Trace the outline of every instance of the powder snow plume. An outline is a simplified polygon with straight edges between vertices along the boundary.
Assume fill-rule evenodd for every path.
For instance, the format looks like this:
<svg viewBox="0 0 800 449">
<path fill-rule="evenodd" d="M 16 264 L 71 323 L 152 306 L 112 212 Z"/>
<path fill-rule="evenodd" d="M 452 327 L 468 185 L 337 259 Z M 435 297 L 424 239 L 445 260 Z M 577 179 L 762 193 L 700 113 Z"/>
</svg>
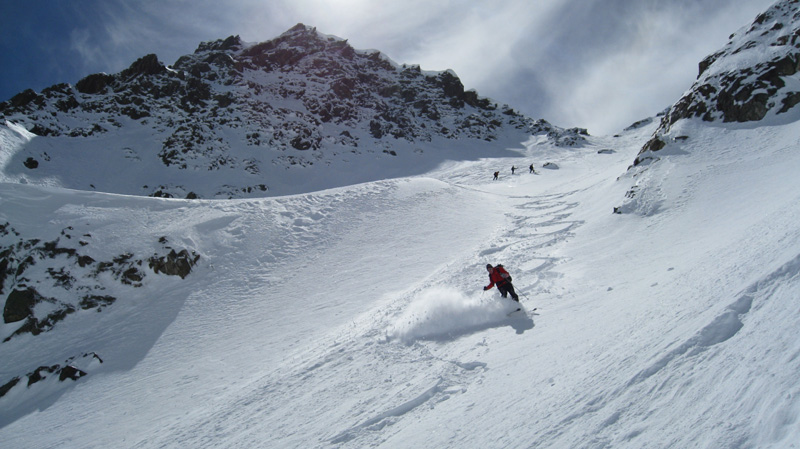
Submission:
<svg viewBox="0 0 800 449">
<path fill-rule="evenodd" d="M 387 335 L 392 339 L 398 339 L 406 343 L 410 343 L 416 340 L 449 340 L 471 332 L 496 326 L 509 320 L 508 314 L 513 308 L 510 300 L 500 298 L 496 295 L 467 295 L 452 287 L 434 287 L 423 292 L 413 299 L 406 310 L 389 329 Z"/>
</svg>

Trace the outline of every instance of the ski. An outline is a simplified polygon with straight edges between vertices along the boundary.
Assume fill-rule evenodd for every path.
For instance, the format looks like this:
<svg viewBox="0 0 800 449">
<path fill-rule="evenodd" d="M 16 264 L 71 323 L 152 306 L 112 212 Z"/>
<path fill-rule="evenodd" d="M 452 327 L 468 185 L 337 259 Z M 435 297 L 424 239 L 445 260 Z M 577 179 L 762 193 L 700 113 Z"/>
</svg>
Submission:
<svg viewBox="0 0 800 449">
<path fill-rule="evenodd" d="M 513 313 L 514 313 L 522 310 L 521 307 L 518 308 L 506 314 L 510 317 Z M 534 312 L 539 308 L 534 308 L 530 310 L 530 312 Z"/>
</svg>

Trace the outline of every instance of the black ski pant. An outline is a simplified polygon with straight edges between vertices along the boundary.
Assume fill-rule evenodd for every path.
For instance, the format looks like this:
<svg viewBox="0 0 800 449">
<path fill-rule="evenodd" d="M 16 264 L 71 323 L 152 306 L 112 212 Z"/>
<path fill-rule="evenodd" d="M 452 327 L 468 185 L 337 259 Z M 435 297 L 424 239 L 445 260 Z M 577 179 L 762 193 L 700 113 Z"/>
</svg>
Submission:
<svg viewBox="0 0 800 449">
<path fill-rule="evenodd" d="M 506 298 L 509 293 L 515 301 L 519 302 L 518 296 L 515 292 L 514 288 L 511 282 L 503 282 L 497 284 L 497 287 L 500 292 L 502 297 Z"/>
</svg>

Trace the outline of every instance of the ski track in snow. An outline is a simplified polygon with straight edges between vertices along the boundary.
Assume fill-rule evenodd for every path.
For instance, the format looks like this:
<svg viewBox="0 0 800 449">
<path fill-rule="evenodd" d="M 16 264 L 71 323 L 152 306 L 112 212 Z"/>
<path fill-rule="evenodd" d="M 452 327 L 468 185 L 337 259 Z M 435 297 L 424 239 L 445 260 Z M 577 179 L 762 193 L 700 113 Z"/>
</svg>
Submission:
<svg viewBox="0 0 800 449">
<path fill-rule="evenodd" d="M 135 342 L 135 351 L 113 369 L 102 367 L 0 430 L 13 447 L 60 447 L 65 440 L 81 447 L 336 447 L 753 447 L 788 446 L 800 418 L 796 376 L 800 369 L 799 315 L 789 299 L 800 297 L 800 198 L 793 180 L 795 131 L 769 142 L 771 130 L 761 130 L 765 146 L 753 150 L 733 132 L 690 130 L 689 151 L 673 151 L 663 162 L 620 177 L 638 148 L 615 140 L 616 154 L 598 156 L 594 148 L 549 153 L 533 144 L 526 158 L 452 163 L 421 177 L 382 181 L 301 195 L 255 200 L 181 202 L 6 187 L 18 204 L 38 204 L 38 212 L 18 218 L 24 226 L 50 216 L 48 228 L 59 229 L 72 220 L 100 222 L 93 236 L 118 248 L 162 235 L 204 255 L 191 283 L 150 285 L 173 302 L 148 310 L 155 318 L 145 342 L 127 322 L 113 329 Z M 508 315 L 517 305 L 486 286 L 485 263 L 503 263 L 511 272 L 525 312 Z M 526 166 L 530 156 L 556 161 L 561 168 L 533 176 L 525 171 L 490 181 L 497 164 Z M 734 161 L 712 147 L 740 146 L 741 157 Z M 140 234 L 128 236 L 113 227 L 129 219 Z M 624 202 L 628 214 L 611 214 L 627 190 L 633 192 Z M 739 198 L 766 200 L 752 202 L 744 214 Z M 120 344 L 114 357 L 131 347 Z"/>
<path fill-rule="evenodd" d="M 229 447 L 254 444 L 250 437 L 270 428 L 273 440 L 301 445 L 306 435 L 281 432 L 287 422 L 311 422 L 324 415 L 350 416 L 351 423 L 341 422 L 339 428 L 331 428 L 319 443 L 355 447 L 380 442 L 388 428 L 406 418 L 467 391 L 473 385 L 480 382 L 488 366 L 478 358 L 487 346 L 478 344 L 476 354 L 463 359 L 437 355 L 439 345 L 492 328 L 508 328 L 520 334 L 533 328 L 533 320 L 526 314 L 506 316 L 513 306 L 496 298 L 496 290 L 470 296 L 463 293 L 485 283 L 484 265 L 487 258 L 507 261 L 552 245 L 567 237 L 576 224 L 567 220 L 571 205 L 563 201 L 565 194 L 532 199 L 514 199 L 518 204 L 508 215 L 508 221 L 493 239 L 495 246 L 474 251 L 465 268 L 453 261 L 411 291 L 401 294 L 382 311 L 366 313 L 331 337 L 277 365 L 265 378 L 255 380 L 236 398 L 190 420 L 176 422 L 140 441 L 133 447 L 149 447 L 176 440 L 195 447 L 220 447 L 219 441 L 228 441 Z M 214 212 L 192 226 L 193 234 L 212 236 L 218 248 L 200 246 L 204 254 L 239 248 L 246 231 L 253 232 L 252 220 L 263 222 L 269 228 L 282 227 L 290 240 L 264 240 L 256 255 L 237 254 L 232 257 L 211 257 L 210 272 L 235 272 L 241 261 L 253 257 L 266 267 L 303 252 L 312 259 L 298 263 L 311 268 L 317 262 L 307 246 L 314 243 L 336 244 L 332 238 L 353 225 L 350 221 L 331 212 L 349 209 L 344 202 L 379 204 L 379 198 L 361 199 L 351 191 L 344 195 L 333 192 L 323 201 L 316 195 L 270 200 L 273 206 L 265 210 L 259 201 L 241 200 L 230 206 L 217 205 Z M 213 288 L 226 290 L 232 298 L 252 294 L 241 288 L 247 285 L 275 286 L 293 280 L 262 276 L 255 284 L 251 278 L 258 270 L 244 270 L 240 282 L 235 276 Z M 538 279 L 541 284 L 559 275 L 550 272 L 557 262 L 544 256 L 541 261 L 514 268 L 517 279 Z M 409 319 L 408 310 L 417 310 L 416 323 L 393 338 L 388 335 L 403 320 Z M 320 407 L 303 407 L 287 412 L 283 404 L 319 401 Z M 373 195 L 394 183 L 354 190 L 360 195 Z M 348 402 L 347 397 L 364 397 L 364 390 L 375 392 L 368 401 Z M 235 316 L 242 312 L 223 303 L 213 305 Z M 436 287 L 442 277 L 450 279 L 458 286 Z M 197 303 L 190 296 L 188 303 L 204 309 L 213 304 Z M 521 235 L 514 229 L 526 229 Z M 398 207 L 389 202 L 386 207 Z"/>
<path fill-rule="evenodd" d="M 509 208 L 505 213 L 506 223 L 491 236 L 489 248 L 478 249 L 463 262 L 453 261 L 411 291 L 401 294 L 380 310 L 364 314 L 333 336 L 302 354 L 296 354 L 267 377 L 256 381 L 243 397 L 225 406 L 187 428 L 174 429 L 178 439 L 198 448 L 216 446 L 219 440 L 234 441 L 230 447 L 252 445 L 249 434 L 261 434 L 269 428 L 276 443 L 300 446 L 307 436 L 279 429 L 291 429 L 284 423 L 324 421 L 323 416 L 341 416 L 345 419 L 323 433 L 319 446 L 361 447 L 378 445 L 392 434 L 391 427 L 406 419 L 418 420 L 424 409 L 430 409 L 482 383 L 488 364 L 480 359 L 489 347 L 480 342 L 471 350 L 456 357 L 445 355 L 448 343 L 494 328 L 521 334 L 534 328 L 533 314 L 506 315 L 517 306 L 509 300 L 500 300 L 495 289 L 482 293 L 464 294 L 478 289 L 488 280 L 483 267 L 487 261 L 522 260 L 525 264 L 511 267 L 524 308 L 532 308 L 525 294 L 552 288 L 561 275 L 554 269 L 560 264 L 558 258 L 547 256 L 549 248 L 564 242 L 582 222 L 569 219 L 576 204 L 568 199 L 574 192 L 528 197 L 499 195 L 488 189 L 476 193 L 500 197 Z M 289 410 L 268 404 L 306 403 L 317 403 L 318 407 Z M 213 438 L 199 437 L 210 425 L 217 429 Z M 449 285 L 442 286 L 439 279 L 449 279 Z"/>
<path fill-rule="evenodd" d="M 792 428 L 800 419 L 800 408 L 794 400 L 798 392 L 793 376 L 800 368 L 800 346 L 795 338 L 772 329 L 790 329 L 800 326 L 797 316 L 790 313 L 779 323 L 764 322 L 773 313 L 766 310 L 783 308 L 772 297 L 797 297 L 800 293 L 800 260 L 794 251 L 800 238 L 800 230 L 791 224 L 799 218 L 800 198 L 790 185 L 764 183 L 756 187 L 763 198 L 782 195 L 789 199 L 778 210 L 750 211 L 746 218 L 727 223 L 726 233 L 739 236 L 719 249 L 705 243 L 688 242 L 709 251 L 702 257 L 694 257 L 695 270 L 681 274 L 685 279 L 672 285 L 675 292 L 683 291 L 685 296 L 672 305 L 676 317 L 688 321 L 678 335 L 697 325 L 689 338 L 668 343 L 666 351 L 654 348 L 655 360 L 625 380 L 626 367 L 636 362 L 634 353 L 619 363 L 620 373 L 596 373 L 596 378 L 583 379 L 578 390 L 586 393 L 560 411 L 562 417 L 537 436 L 537 445 L 543 447 L 638 447 L 643 437 L 663 418 L 678 430 L 662 436 L 658 447 L 761 447 L 778 441 L 787 442 Z M 701 153 L 693 159 L 700 173 L 689 173 L 684 191 L 666 195 L 661 190 L 647 194 L 670 199 L 673 204 L 638 209 L 650 215 L 651 227 L 658 229 L 673 218 L 731 216 L 725 209 L 741 210 L 741 204 L 725 202 L 746 196 L 748 192 L 734 192 L 739 188 L 754 189 L 743 178 L 764 179 L 771 175 L 783 180 L 774 167 L 783 159 L 772 157 L 786 152 L 781 146 L 762 142 L 762 147 L 771 150 L 739 158 L 733 167 L 720 168 L 730 163 L 716 153 L 711 161 Z M 790 348 L 777 366 L 751 365 L 741 356 L 742 346 L 747 347 L 746 353 L 771 352 L 773 347 Z M 737 292 L 733 290 L 750 276 L 770 268 L 754 266 L 751 262 L 753 253 L 774 255 L 773 261 L 789 260 Z M 712 205 L 712 213 L 678 214 L 681 209 L 699 196 L 715 197 L 713 201 L 701 200 L 699 204 Z M 710 272 L 727 263 L 734 264 L 720 271 L 725 277 L 714 283 L 704 282 Z M 714 230 L 724 229 L 711 221 L 705 229 L 713 235 L 693 235 L 697 242 L 715 238 Z M 774 410 L 746 399 L 747 395 L 763 396 Z M 673 165 L 667 160 L 653 177 L 664 177 Z M 775 391 L 766 378 L 786 387 L 786 395 Z M 674 403 L 686 404 L 687 409 L 677 417 L 673 412 Z M 776 429 L 768 436 L 752 437 L 761 434 L 759 428 Z M 665 318 L 662 312 L 648 311 L 647 316 Z M 739 396 L 735 407 L 731 408 L 731 392 Z M 618 387 L 608 381 L 616 376 Z M 754 210 L 767 204 L 753 204 Z M 626 342 L 635 334 L 619 339 Z M 650 196 L 643 202 L 652 204 Z M 660 288 L 655 282 L 650 288 Z M 709 432 L 709 426 L 719 431 Z"/>
<path fill-rule="evenodd" d="M 425 406 L 432 408 L 438 403 L 450 399 L 453 395 L 466 392 L 472 384 L 481 384 L 484 370 L 490 369 L 487 363 L 479 361 L 464 362 L 445 360 L 431 353 L 440 347 L 426 345 L 425 341 L 447 343 L 460 337 L 494 327 L 511 327 L 518 335 L 534 328 L 534 320 L 527 314 L 510 317 L 506 314 L 516 306 L 510 301 L 498 301 L 494 298 L 466 297 L 453 287 L 417 292 L 408 304 L 404 301 L 399 302 L 401 308 L 388 314 L 397 320 L 389 329 L 388 334 L 395 333 L 410 354 L 405 356 L 415 363 L 422 358 L 437 365 L 441 373 L 435 385 L 396 407 L 380 413 L 334 436 L 329 442 L 336 444 L 354 442 L 353 447 L 378 444 L 386 435 L 372 435 L 375 431 L 397 422 L 401 416 L 412 412 L 415 408 Z M 522 199 L 508 214 L 510 223 L 493 237 L 491 247 L 478 252 L 475 262 L 452 275 L 456 279 L 469 279 L 482 272 L 485 260 L 528 260 L 524 267 L 509 267 L 518 279 L 537 279 L 537 283 L 547 284 L 560 275 L 552 269 L 558 264 L 557 258 L 543 257 L 538 260 L 533 255 L 541 250 L 565 241 L 582 222 L 568 220 L 571 210 L 576 205 L 565 200 L 573 192 Z M 525 303 L 525 290 L 543 287 L 533 283 L 517 290 Z M 480 344 L 473 352 L 482 353 L 486 348 Z M 393 363 L 404 363 L 398 358 Z"/>
<path fill-rule="evenodd" d="M 244 328 L 255 318 L 267 326 L 291 326 L 295 332 L 313 331 L 313 321 L 305 324 L 301 314 L 290 311 L 271 318 L 268 304 L 243 307 L 239 298 L 292 295 L 283 285 L 293 285 L 320 274 L 316 266 L 347 265 L 348 256 L 359 243 L 377 248 L 368 227 L 376 220 L 377 229 L 390 229 L 385 224 L 396 217 L 439 216 L 443 201 L 436 197 L 449 195 L 457 200 L 451 208 L 458 210 L 458 203 L 481 201 L 473 208 L 485 210 L 487 224 L 496 223 L 495 230 L 476 245 L 457 250 L 444 266 L 436 267 L 412 288 L 385 296 L 381 306 L 339 326 L 340 332 L 312 338 L 313 348 L 299 342 L 288 345 L 289 357 L 270 348 L 287 348 L 286 342 L 250 341 L 250 345 L 263 345 L 268 356 L 258 370 L 264 371 L 239 389 L 227 393 L 213 408 L 196 410 L 190 419 L 166 423 L 160 430 L 138 440 L 133 447 L 161 446 L 175 440 L 196 447 L 253 446 L 252 436 L 269 433 L 274 442 L 299 446 L 309 438 L 287 423 L 307 423 L 311 434 L 320 435 L 319 444 L 355 447 L 379 444 L 398 432 L 401 421 L 419 419 L 420 414 L 483 383 L 490 364 L 482 359 L 491 348 L 480 335 L 491 329 L 522 335 L 534 328 L 533 313 L 506 314 L 517 305 L 499 298 L 495 290 L 472 294 L 488 281 L 484 267 L 487 262 L 504 263 L 512 272 L 525 308 L 529 292 L 560 295 L 558 266 L 565 261 L 551 251 L 567 240 L 583 222 L 570 217 L 578 203 L 569 199 L 582 189 L 520 196 L 514 186 L 546 179 L 523 173 L 489 184 L 479 179 L 495 162 L 465 163 L 432 175 L 433 180 L 379 182 L 318 193 L 265 200 L 240 200 L 216 203 L 206 212 L 201 205 L 183 242 L 199 249 L 207 260 L 208 274 L 187 299 L 185 313 L 199 317 L 190 325 L 203 330 L 199 333 L 176 326 L 161 339 L 165 342 L 153 352 L 153 359 L 173 358 L 174 363 L 187 363 L 203 354 L 227 350 L 215 341 L 231 341 L 234 331 L 224 327 L 231 318 Z M 170 346 L 171 336 L 185 333 L 195 339 L 181 354 Z M 400 233 L 386 243 L 398 242 L 412 248 L 430 240 Z M 321 292 L 309 291 L 306 299 L 322 312 L 327 306 Z M 246 351 L 229 347 L 228 365 L 236 366 L 237 352 L 247 357 Z M 222 367 L 215 383 L 223 384 L 232 371 Z M 447 347 L 460 340 L 465 348 L 450 354 Z M 408 224 L 409 229 L 440 230 L 421 224 Z M 313 404 L 287 410 L 284 404 Z M 183 378 L 189 385 L 196 376 L 187 372 Z M 342 297 L 346 293 L 327 291 L 325 296 Z M 474 221 L 475 213 L 465 209 L 464 215 Z M 323 428 L 314 428 L 314 422 L 326 423 Z M 328 416 L 339 416 L 343 419 L 331 422 Z M 253 233 L 264 232 L 263 238 L 254 238 Z M 258 248 L 247 245 L 256 239 Z"/>
</svg>

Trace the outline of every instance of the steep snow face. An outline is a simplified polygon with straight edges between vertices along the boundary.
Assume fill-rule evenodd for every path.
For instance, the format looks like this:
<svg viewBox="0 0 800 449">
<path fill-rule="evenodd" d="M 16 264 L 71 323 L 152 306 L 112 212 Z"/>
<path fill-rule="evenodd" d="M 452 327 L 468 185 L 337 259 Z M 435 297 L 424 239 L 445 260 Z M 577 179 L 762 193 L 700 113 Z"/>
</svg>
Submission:
<svg viewBox="0 0 800 449">
<path fill-rule="evenodd" d="M 424 72 L 417 66 L 397 65 L 378 52 L 356 51 L 344 40 L 323 34 L 300 24 L 272 41 L 246 45 L 237 37 L 201 44 L 194 54 L 181 57 L 167 68 L 153 55 L 145 56 L 117 75 L 91 74 L 73 86 L 60 84 L 36 93 L 28 90 L 0 105 L 0 135 L 9 135 L 9 126 L 19 125 L 39 137 L 10 146 L 11 137 L 2 137 L 6 163 L 0 179 L 125 194 L 187 198 L 224 198 L 284 195 L 311 191 L 408 174 L 408 166 L 422 174 L 447 159 L 461 160 L 505 155 L 532 136 L 541 136 L 559 145 L 572 146 L 585 142 L 584 130 L 562 130 L 542 120 L 535 121 L 466 89 L 453 71 Z"/>
<path fill-rule="evenodd" d="M 577 150 L 530 143 L 523 157 L 451 162 L 422 175 L 280 198 L 217 201 L 141 198 L 13 184 L 0 184 L 0 217 L 22 233 L 59 233 L 67 225 L 93 236 L 87 251 L 103 240 L 109 254 L 150 254 L 161 236 L 202 256 L 187 279 L 155 276 L 146 265 L 142 287 L 108 285 L 121 297 L 101 310 L 79 310 L 40 335 L 22 335 L 0 344 L 3 379 L 67 362 L 88 373 L 74 381 L 39 370 L 42 380 L 12 385 L 0 400 L 4 418 L 0 441 L 17 448 L 75 447 L 437 447 L 791 447 L 800 437 L 798 298 L 800 294 L 800 205 L 798 124 L 737 129 L 687 119 L 683 147 L 635 177 L 625 168 L 655 124 Z M 524 311 L 492 290 L 485 292 L 487 263 L 503 263 L 512 274 Z M 649 213 L 619 215 L 611 212 L 632 181 L 648 184 L 632 205 Z M 537 175 L 524 169 L 533 162 Z M 546 161 L 559 169 L 541 169 Z"/>
<path fill-rule="evenodd" d="M 800 118 L 800 113 L 795 106 L 800 102 L 800 14 L 797 0 L 784 0 L 776 3 L 765 12 L 757 17 L 752 24 L 732 34 L 729 42 L 719 51 L 705 58 L 699 65 L 699 73 L 697 81 L 670 110 L 661 121 L 661 125 L 652 139 L 645 145 L 636 161 L 637 164 L 655 157 L 654 152 L 673 142 L 678 135 L 670 132 L 673 125 L 681 119 L 697 117 L 709 122 L 719 121 L 740 123 L 762 121 L 770 124 L 790 123 Z"/>
</svg>

